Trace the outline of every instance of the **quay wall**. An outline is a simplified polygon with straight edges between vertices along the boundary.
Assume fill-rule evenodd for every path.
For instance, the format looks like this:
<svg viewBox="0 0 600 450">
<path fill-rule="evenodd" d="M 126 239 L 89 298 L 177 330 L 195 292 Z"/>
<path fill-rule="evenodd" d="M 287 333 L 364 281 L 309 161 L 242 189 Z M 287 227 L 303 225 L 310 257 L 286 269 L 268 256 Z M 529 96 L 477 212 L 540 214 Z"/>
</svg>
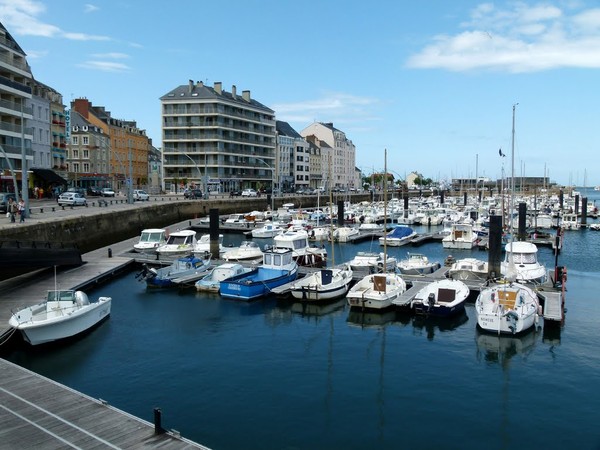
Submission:
<svg viewBox="0 0 600 450">
<path fill-rule="evenodd" d="M 210 209 L 217 208 L 220 214 L 245 213 L 255 210 L 266 210 L 267 200 L 265 196 L 256 198 L 227 198 L 203 200 L 183 200 L 179 198 L 160 197 L 146 204 L 138 204 L 127 209 L 111 210 L 111 206 L 85 210 L 81 216 L 61 218 L 55 220 L 36 223 L 30 222 L 23 226 L 2 229 L 2 240 L 59 242 L 76 244 L 83 254 L 139 235 L 144 228 L 164 228 L 183 221 L 197 219 L 209 214 Z M 288 202 L 304 208 L 316 207 L 317 198 L 314 196 L 276 198 L 274 202 L 275 209 Z M 369 196 L 355 195 L 351 201 L 361 201 Z"/>
</svg>

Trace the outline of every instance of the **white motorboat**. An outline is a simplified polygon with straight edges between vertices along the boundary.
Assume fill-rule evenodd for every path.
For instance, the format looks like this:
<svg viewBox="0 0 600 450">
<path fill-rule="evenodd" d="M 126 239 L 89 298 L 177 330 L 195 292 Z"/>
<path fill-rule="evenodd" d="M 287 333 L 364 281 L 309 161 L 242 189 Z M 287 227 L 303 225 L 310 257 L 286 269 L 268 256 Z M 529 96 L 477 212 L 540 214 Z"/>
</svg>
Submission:
<svg viewBox="0 0 600 450">
<path fill-rule="evenodd" d="M 309 239 L 316 241 L 331 241 L 331 227 L 325 226 L 318 226 L 316 227 L 312 227 L 309 231 Z"/>
<path fill-rule="evenodd" d="M 537 256 L 538 250 L 536 245 L 530 242 L 520 241 L 508 243 L 505 248 L 505 258 L 501 265 L 501 271 L 502 275 L 522 283 L 533 283 L 537 284 L 544 283 L 547 279 L 547 271 L 544 265 L 539 262 Z"/>
<path fill-rule="evenodd" d="M 175 259 L 171 265 L 157 269 L 151 268 L 144 264 L 141 272 L 136 275 L 136 279 L 146 281 L 147 286 L 153 288 L 164 288 L 190 285 L 205 275 L 211 264 L 211 253 L 206 253 L 201 259 L 193 255 Z"/>
<path fill-rule="evenodd" d="M 461 281 L 448 279 L 443 279 L 429 283 L 417 293 L 411 302 L 411 307 L 417 314 L 421 314 L 429 316 L 446 317 L 456 314 L 464 310 L 464 306 L 470 291 L 467 285 Z"/>
<path fill-rule="evenodd" d="M 501 334 L 515 334 L 523 332 L 534 326 L 539 320 L 540 308 L 537 294 L 530 288 L 520 283 L 504 283 L 495 285 L 482 289 L 475 303 L 475 309 L 478 326 L 485 331 Z"/>
<path fill-rule="evenodd" d="M 109 316 L 111 309 L 111 297 L 99 297 L 96 302 L 90 302 L 87 295 L 83 291 L 67 290 L 52 290 L 47 293 L 46 301 L 20 310 L 11 316 L 9 323 L 11 327 L 21 332 L 25 340 L 32 345 L 38 345 L 72 337 L 91 329 Z"/>
<path fill-rule="evenodd" d="M 310 274 L 294 282 L 290 287 L 292 296 L 296 299 L 304 301 L 327 301 L 337 299 L 343 297 L 347 293 L 351 283 L 353 274 L 352 270 L 347 264 L 340 268 L 334 268 L 328 269 L 324 268 Z"/>
<path fill-rule="evenodd" d="M 327 250 L 322 247 L 314 247 L 309 245 L 308 234 L 306 230 L 289 230 L 284 233 L 274 237 L 274 247 L 277 249 L 286 249 L 291 250 L 295 261 L 301 266 L 322 267 L 326 266 L 327 256 Z"/>
<path fill-rule="evenodd" d="M 473 224 L 459 222 L 452 224 L 450 233 L 442 239 L 442 244 L 443 248 L 452 249 L 471 249 L 476 246 L 478 238 L 477 234 L 473 231 Z"/>
<path fill-rule="evenodd" d="M 285 230 L 280 224 L 276 223 L 265 223 L 262 227 L 253 229 L 251 232 L 252 238 L 271 238 L 277 235 L 282 234 Z"/>
<path fill-rule="evenodd" d="M 385 272 L 394 271 L 397 263 L 395 258 L 389 256 L 386 258 L 383 252 L 367 252 L 359 251 L 348 263 L 353 270 L 365 270 L 371 272 Z M 383 270 L 384 259 L 386 266 L 386 270 Z"/>
<path fill-rule="evenodd" d="M 400 246 L 404 245 L 408 243 L 418 235 L 411 227 L 403 226 L 396 226 L 389 232 L 382 237 L 379 238 L 380 245 L 384 245 L 384 240 L 387 246 Z"/>
<path fill-rule="evenodd" d="M 397 266 L 401 273 L 407 275 L 420 275 L 431 274 L 441 267 L 440 263 L 436 261 L 430 261 L 424 254 L 408 253 L 407 258 L 398 262 Z"/>
<path fill-rule="evenodd" d="M 350 307 L 355 308 L 379 310 L 387 309 L 392 306 L 392 302 L 406 291 L 406 284 L 400 275 L 393 273 L 384 273 L 380 274 L 371 274 L 366 276 L 352 287 L 347 295 L 347 300 Z"/>
<path fill-rule="evenodd" d="M 238 213 L 233 213 L 228 216 L 223 225 L 227 225 L 232 226 L 230 225 L 239 226 L 246 226 L 249 222 L 245 219 L 246 214 Z"/>
<path fill-rule="evenodd" d="M 210 234 L 203 234 L 194 246 L 193 252 L 196 257 L 202 258 L 207 252 L 212 253 L 211 251 Z M 224 236 L 221 234 L 219 234 L 218 241 L 219 251 L 219 255 L 215 255 L 215 258 L 224 253 L 227 249 L 223 246 L 223 242 Z"/>
<path fill-rule="evenodd" d="M 567 213 L 563 214 L 560 222 L 560 226 L 565 230 L 579 230 L 581 226 L 577 216 L 577 214 L 571 213 Z"/>
<path fill-rule="evenodd" d="M 338 242 L 347 242 L 351 241 L 352 237 L 358 236 L 360 232 L 357 227 L 342 226 L 344 227 L 339 227 L 332 232 L 333 239 Z"/>
<path fill-rule="evenodd" d="M 222 258 L 227 261 L 238 261 L 243 260 L 262 259 L 263 253 L 257 243 L 252 241 L 243 241 L 239 247 L 231 249 L 223 253 Z"/>
<path fill-rule="evenodd" d="M 197 291 L 219 292 L 221 280 L 222 281 L 232 277 L 250 272 L 252 269 L 243 267 L 241 264 L 235 263 L 225 263 L 213 268 L 206 276 L 205 276 L 196 282 L 195 285 Z"/>
<path fill-rule="evenodd" d="M 142 231 L 139 240 L 133 247 L 134 251 L 141 253 L 149 253 L 154 254 L 159 246 L 164 245 L 167 241 L 165 229 L 146 229 Z"/>
<path fill-rule="evenodd" d="M 186 256 L 192 253 L 197 242 L 196 239 L 196 232 L 192 230 L 182 230 L 171 233 L 169 236 L 166 243 L 156 248 L 156 252 L 161 256 L 174 257 Z"/>
<path fill-rule="evenodd" d="M 488 262 L 474 258 L 464 258 L 454 261 L 448 270 L 447 275 L 450 278 L 456 280 L 486 281 L 488 277 Z"/>
</svg>

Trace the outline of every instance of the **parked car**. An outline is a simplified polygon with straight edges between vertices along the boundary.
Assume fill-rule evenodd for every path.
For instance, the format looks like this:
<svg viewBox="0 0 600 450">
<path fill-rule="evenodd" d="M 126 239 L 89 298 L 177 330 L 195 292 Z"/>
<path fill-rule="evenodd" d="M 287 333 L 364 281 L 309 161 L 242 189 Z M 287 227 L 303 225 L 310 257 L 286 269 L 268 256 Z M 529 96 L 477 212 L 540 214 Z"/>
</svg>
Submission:
<svg viewBox="0 0 600 450">
<path fill-rule="evenodd" d="M 86 189 L 77 187 L 69 187 L 66 192 L 74 192 L 79 193 L 85 197 L 86 193 Z"/>
<path fill-rule="evenodd" d="M 233 190 L 235 191 L 230 191 L 230 197 L 239 196 L 241 196 L 242 192 L 238 190 Z"/>
<path fill-rule="evenodd" d="M 65 192 L 59 196 L 58 201 L 58 206 L 85 206 L 87 203 L 85 196 L 78 192 Z"/>
<path fill-rule="evenodd" d="M 101 196 L 101 189 L 95 186 L 92 186 L 87 188 L 87 195 L 90 196 Z"/>
<path fill-rule="evenodd" d="M 191 199 L 199 199 L 203 198 L 203 194 L 201 190 L 199 189 L 189 189 L 184 192 L 184 198 Z"/>
<path fill-rule="evenodd" d="M 104 197 L 115 197 L 115 192 L 112 188 L 106 187 L 101 190 L 101 195 Z"/>
<path fill-rule="evenodd" d="M 16 195 L 13 193 L 0 193 L 0 212 L 6 213 L 7 211 L 7 205 L 10 197 L 11 198 L 15 201 L 16 201 Z"/>
<path fill-rule="evenodd" d="M 134 190 L 133 193 L 133 200 L 136 201 L 136 200 L 141 201 L 149 201 L 149 194 L 147 193 L 143 190 Z"/>
<path fill-rule="evenodd" d="M 256 197 L 257 195 L 257 191 L 253 189 L 244 189 L 241 194 L 241 196 L 250 197 Z"/>
</svg>

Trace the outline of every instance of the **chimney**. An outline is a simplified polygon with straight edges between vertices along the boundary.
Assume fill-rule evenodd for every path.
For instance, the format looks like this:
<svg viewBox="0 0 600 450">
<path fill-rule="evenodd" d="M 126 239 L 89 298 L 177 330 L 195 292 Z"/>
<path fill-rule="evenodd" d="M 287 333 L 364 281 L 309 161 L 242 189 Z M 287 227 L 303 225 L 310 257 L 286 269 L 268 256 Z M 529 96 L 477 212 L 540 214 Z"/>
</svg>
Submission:
<svg viewBox="0 0 600 450">
<path fill-rule="evenodd" d="M 251 101 L 250 90 L 245 90 L 242 92 L 242 96 L 245 101 L 249 102 Z"/>
<path fill-rule="evenodd" d="M 80 114 L 80 115 L 86 119 L 90 118 L 89 117 L 89 110 L 90 104 L 88 100 L 84 98 L 79 98 L 72 102 L 71 110 L 72 109 L 76 111 Z"/>
<path fill-rule="evenodd" d="M 199 88 L 203 87 L 203 82 L 201 81 L 197 81 L 196 86 Z"/>
<path fill-rule="evenodd" d="M 191 93 L 192 93 L 194 85 L 194 83 L 192 79 L 189 80 L 188 88 L 188 92 Z"/>
<path fill-rule="evenodd" d="M 220 82 L 215 82 L 214 85 L 214 89 L 217 94 L 222 94 L 222 83 Z"/>
<path fill-rule="evenodd" d="M 237 95 L 236 92 L 236 85 L 232 85 L 232 88 L 231 93 L 233 98 L 235 99 Z"/>
</svg>

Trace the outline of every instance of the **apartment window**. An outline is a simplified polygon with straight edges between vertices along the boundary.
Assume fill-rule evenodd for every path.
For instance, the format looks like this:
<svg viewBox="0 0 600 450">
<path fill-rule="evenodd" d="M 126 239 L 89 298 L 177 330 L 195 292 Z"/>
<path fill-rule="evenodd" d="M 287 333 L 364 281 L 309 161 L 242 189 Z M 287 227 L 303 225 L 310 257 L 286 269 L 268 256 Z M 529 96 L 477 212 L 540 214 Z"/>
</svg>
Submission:
<svg viewBox="0 0 600 450">
<path fill-rule="evenodd" d="M 73 163 L 73 172 L 78 173 L 79 173 L 79 163 Z"/>
<path fill-rule="evenodd" d="M 82 136 L 82 144 L 85 145 L 89 145 L 89 137 L 87 136 Z"/>
<path fill-rule="evenodd" d="M 90 164 L 88 163 L 83 163 L 83 170 L 85 173 L 89 173 L 90 171 Z"/>
<path fill-rule="evenodd" d="M 89 159 L 89 150 L 85 149 L 83 151 L 83 159 Z"/>
<path fill-rule="evenodd" d="M 77 149 L 73 149 L 73 159 L 78 159 L 79 157 L 79 150 Z"/>
<path fill-rule="evenodd" d="M 72 136 L 72 144 L 74 145 L 78 145 L 79 143 L 79 141 L 78 136 Z"/>
</svg>

